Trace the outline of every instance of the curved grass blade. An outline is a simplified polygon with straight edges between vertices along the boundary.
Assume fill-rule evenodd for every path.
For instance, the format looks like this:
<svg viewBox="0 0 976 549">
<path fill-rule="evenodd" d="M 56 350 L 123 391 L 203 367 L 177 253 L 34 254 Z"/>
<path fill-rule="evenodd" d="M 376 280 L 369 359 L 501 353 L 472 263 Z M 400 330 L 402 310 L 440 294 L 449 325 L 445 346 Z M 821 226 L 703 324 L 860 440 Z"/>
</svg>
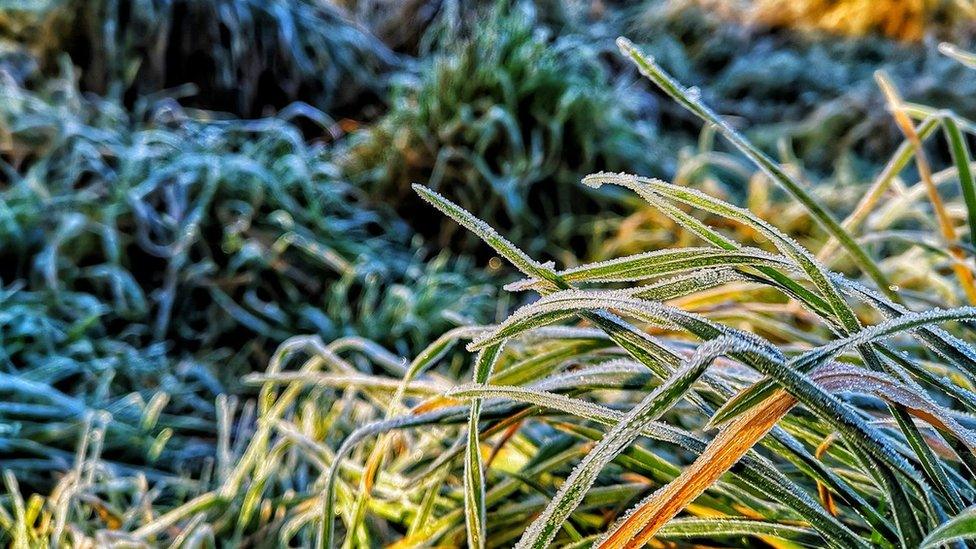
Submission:
<svg viewBox="0 0 976 549">
<path fill-rule="evenodd" d="M 920 547 L 924 549 L 932 549 L 948 545 L 953 541 L 964 540 L 971 540 L 976 539 L 976 506 L 968 508 L 945 523 L 931 531 L 922 541 Z"/>
<path fill-rule="evenodd" d="M 828 539 L 850 542 L 854 535 L 849 529 L 828 513 L 801 489 L 767 461 L 752 451 L 744 455 L 741 461 L 741 470 L 733 471 L 749 485 L 785 504 L 811 523 Z M 523 387 L 486 386 L 480 387 L 469 386 L 457 388 L 449 392 L 449 396 L 464 398 L 503 398 L 557 410 L 606 425 L 617 425 L 625 417 L 624 413 L 583 400 Z M 707 446 L 706 442 L 666 424 L 651 421 L 644 424 L 641 429 L 641 435 L 674 444 L 694 453 L 702 453 Z"/>
<path fill-rule="evenodd" d="M 558 279 L 552 269 L 534 260 L 502 236 L 489 225 L 434 191 L 415 183 L 412 188 L 425 200 L 473 233 L 513 264 L 516 268 L 532 277 L 554 283 L 559 287 L 566 287 L 564 282 L 557 283 Z"/>
<path fill-rule="evenodd" d="M 890 284 L 876 263 L 856 241 L 823 206 L 785 172 L 770 158 L 741 135 L 700 100 L 698 96 L 685 89 L 650 58 L 641 53 L 629 40 L 621 37 L 616 41 L 623 54 L 634 62 L 639 71 L 680 104 L 705 122 L 714 126 L 736 147 L 774 181 L 778 183 L 809 211 L 814 219 L 831 235 L 836 238 L 852 257 L 859 268 L 869 276 L 882 291 L 888 294 L 890 298 L 897 300 L 897 295 L 889 289 Z"/>
<path fill-rule="evenodd" d="M 645 280 L 656 277 L 676 274 L 686 271 L 713 268 L 745 266 L 761 266 L 787 268 L 794 267 L 791 262 L 783 258 L 756 248 L 743 248 L 731 251 L 717 248 L 679 248 L 677 249 L 664 249 L 580 266 L 556 273 L 566 282 L 628 282 Z M 506 287 L 510 290 L 520 290 L 530 288 L 534 280 L 524 280 Z"/>
<path fill-rule="evenodd" d="M 952 158 L 957 168 L 958 177 L 962 193 L 967 210 L 967 219 L 969 227 L 969 238 L 971 243 L 976 242 L 976 185 L 971 168 L 972 158 L 966 141 L 953 116 L 943 116 L 942 125 L 948 141 Z"/>
<path fill-rule="evenodd" d="M 703 519 L 691 518 L 683 518 L 670 521 L 657 532 L 657 537 L 664 539 L 683 539 L 734 536 L 771 537 L 807 545 L 817 545 L 820 541 L 818 536 L 811 530 L 805 527 L 759 520 L 728 518 Z"/>
<path fill-rule="evenodd" d="M 470 406 L 467 440 L 464 462 L 464 503 L 468 545 L 474 549 L 480 549 L 485 546 L 486 534 L 485 486 L 484 467 L 480 447 L 479 425 L 482 402 L 475 398 Z M 503 344 L 496 344 L 483 349 L 476 358 L 474 380 L 475 384 L 486 384 L 502 351 Z"/>
<path fill-rule="evenodd" d="M 760 352 L 760 348 L 750 341 L 728 337 L 721 337 L 702 344 L 680 370 L 645 398 L 624 416 L 586 456 L 568 478 L 544 511 L 529 527 L 515 546 L 519 549 L 533 548 L 538 549 L 548 547 L 569 516 L 582 500 L 587 490 L 591 487 L 599 472 L 640 434 L 642 425 L 657 418 L 682 397 L 718 356 L 733 352 Z"/>
</svg>

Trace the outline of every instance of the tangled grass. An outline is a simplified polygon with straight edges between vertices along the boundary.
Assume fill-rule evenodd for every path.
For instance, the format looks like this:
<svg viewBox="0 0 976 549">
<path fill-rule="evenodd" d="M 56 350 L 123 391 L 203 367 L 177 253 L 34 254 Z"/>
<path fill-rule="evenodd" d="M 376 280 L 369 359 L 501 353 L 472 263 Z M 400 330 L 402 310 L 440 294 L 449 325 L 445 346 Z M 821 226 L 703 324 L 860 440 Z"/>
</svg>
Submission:
<svg viewBox="0 0 976 549">
<path fill-rule="evenodd" d="M 621 49 L 660 88 L 723 135 L 774 184 L 792 196 L 820 232 L 805 239 L 816 255 L 755 213 L 684 185 L 630 175 L 600 172 L 584 179 L 587 185 L 620 185 L 699 239 L 695 246 L 665 248 L 564 269 L 534 260 L 476 216 L 428 188 L 415 186 L 420 196 L 480 238 L 526 276 L 507 290 L 541 295 L 499 324 L 453 328 L 407 363 L 361 340 L 295 337 L 280 347 L 265 372 L 244 378 L 261 389 L 253 405 L 218 399 L 215 462 L 203 473 L 168 485 L 175 498 L 162 500 L 143 474 L 108 469 L 100 453 L 106 434 L 94 414 L 74 467 L 49 499 L 21 499 L 12 474 L 7 476 L 9 504 L 0 520 L 14 543 L 129 544 L 213 544 L 218 538 L 238 545 L 415 546 L 640 547 L 651 540 L 745 546 L 758 540 L 774 546 L 938 547 L 973 535 L 976 353 L 970 343 L 976 308 L 933 305 L 972 302 L 972 247 L 963 236 L 976 208 L 968 140 L 972 124 L 948 111 L 925 112 L 903 103 L 888 80 L 879 78 L 891 111 L 907 139 L 846 220 L 835 220 L 786 169 L 769 159 L 626 40 Z M 930 273 L 910 292 L 891 283 L 898 271 L 876 256 L 909 254 L 917 273 Z M 923 141 L 943 134 L 955 164 L 935 172 Z M 922 181 L 908 186 L 898 176 L 913 162 Z M 945 202 L 946 185 L 955 183 L 963 198 Z M 834 262 L 849 263 L 850 277 L 828 269 Z M 919 222 L 930 207 L 935 227 Z M 149 407 L 141 424 L 157 422 Z M 742 246 L 743 234 L 757 245 Z"/>
<path fill-rule="evenodd" d="M 720 9 L 708 3 L 706 9 L 696 0 L 654 0 L 635 10 L 626 23 L 619 25 L 679 80 L 698 83 L 703 97 L 761 148 L 772 151 L 786 147 L 814 174 L 828 174 L 844 163 L 853 164 L 856 178 L 863 178 L 886 161 L 887 153 L 903 139 L 884 111 L 884 103 L 878 95 L 872 74 L 882 68 L 899 84 L 908 101 L 952 110 L 967 118 L 976 117 L 976 106 L 971 99 L 976 91 L 976 79 L 968 69 L 939 54 L 933 44 L 906 44 L 873 36 L 825 39 L 821 36 L 779 31 L 723 15 Z M 666 105 L 660 106 L 662 123 L 676 130 L 689 128 L 688 116 Z M 960 43 L 968 43 L 970 34 L 960 32 Z"/>
<path fill-rule="evenodd" d="M 596 169 L 651 169 L 653 130 L 639 119 L 642 95 L 624 93 L 623 81 L 610 85 L 611 73 L 601 58 L 602 48 L 573 33 L 547 37 L 525 2 L 513 8 L 494 8 L 466 38 L 464 29 L 453 31 L 463 36 L 436 55 L 417 83 L 394 89 L 391 110 L 373 125 L 350 137 L 342 171 L 374 195 L 398 202 L 405 217 L 422 221 L 417 225 L 444 245 L 452 243 L 453 229 L 425 223 L 417 211 L 422 207 L 411 194 L 409 184 L 421 177 L 493 223 L 514 226 L 520 237 L 545 234 L 546 238 L 526 239 L 526 246 L 562 257 L 583 256 L 588 234 L 581 233 L 578 220 L 594 213 L 609 200 L 574 188 L 580 175 Z M 469 250 L 473 242 L 467 238 L 456 248 Z"/>
<path fill-rule="evenodd" d="M 243 116 L 260 116 L 301 99 L 327 112 L 354 112 L 382 99 L 387 74 L 402 62 L 386 46 L 334 4 L 307 0 L 92 0 L 53 0 L 0 6 L 0 33 L 17 46 L 29 48 L 49 73 L 57 71 L 60 54 L 71 51 L 74 63 L 82 69 L 81 81 L 84 88 L 105 95 L 124 94 L 127 99 L 154 94 L 162 90 L 192 84 L 184 103 L 207 109 L 228 111 Z"/>
<path fill-rule="evenodd" d="M 74 443 L 86 429 L 101 433 L 95 451 L 111 456 L 98 461 L 106 475 L 139 474 L 166 498 L 173 497 L 168 485 L 212 467 L 220 409 L 214 402 L 219 395 L 249 393 L 240 378 L 266 364 L 273 350 L 293 333 L 313 334 L 329 340 L 370 341 L 369 346 L 413 354 L 455 324 L 476 321 L 490 314 L 487 289 L 467 262 L 428 254 L 400 221 L 339 178 L 321 146 L 307 143 L 295 123 L 299 119 L 323 120 L 319 112 L 297 105 L 274 118 L 228 121 L 195 119 L 171 101 L 152 103 L 130 115 L 116 102 L 80 95 L 70 73 L 35 92 L 5 74 L 0 83 L 0 164 L 6 182 L 0 188 L 0 364 L 0 393 L 10 400 L 1 408 L 0 464 L 29 489 L 46 491 L 58 479 L 52 473 L 72 468 Z"/>
</svg>

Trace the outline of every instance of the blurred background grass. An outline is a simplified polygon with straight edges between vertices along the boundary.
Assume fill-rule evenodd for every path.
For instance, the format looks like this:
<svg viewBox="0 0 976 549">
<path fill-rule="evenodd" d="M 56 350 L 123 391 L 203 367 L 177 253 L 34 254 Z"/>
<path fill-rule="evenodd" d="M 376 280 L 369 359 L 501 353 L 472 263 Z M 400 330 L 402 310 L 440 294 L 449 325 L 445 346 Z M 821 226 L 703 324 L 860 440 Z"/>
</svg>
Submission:
<svg viewBox="0 0 976 549">
<path fill-rule="evenodd" d="M 587 173 L 609 169 L 665 177 L 753 207 L 801 240 L 823 238 L 816 225 L 685 112 L 650 87 L 615 55 L 614 38 L 626 34 L 766 150 L 811 179 L 805 182 L 839 215 L 848 213 L 902 139 L 877 92 L 872 74 L 884 68 L 909 101 L 976 119 L 976 77 L 935 49 L 941 39 L 969 47 L 976 31 L 973 5 L 965 0 L 806 1 L 752 0 L 531 0 L 489 3 L 449 0 L 1 0 L 0 5 L 0 363 L 0 468 L 12 471 L 24 493 L 47 493 L 74 461 L 77 442 L 100 416 L 105 466 L 115 474 L 142 473 L 172 503 L 188 497 L 180 482 L 210 473 L 218 460 L 221 395 L 255 396 L 240 378 L 265 366 L 275 349 L 292 334 L 308 334 L 361 346 L 395 366 L 452 327 L 495 320 L 513 305 L 493 292 L 510 274 L 468 235 L 422 206 L 408 185 L 426 183 L 502 230 L 533 254 L 566 264 L 686 243 L 690 236 L 625 194 L 584 188 L 577 183 Z M 105 526 L 108 515 L 92 514 L 78 528 L 89 533 Z M 242 438 L 253 429 L 245 413 L 235 433 Z"/>
</svg>

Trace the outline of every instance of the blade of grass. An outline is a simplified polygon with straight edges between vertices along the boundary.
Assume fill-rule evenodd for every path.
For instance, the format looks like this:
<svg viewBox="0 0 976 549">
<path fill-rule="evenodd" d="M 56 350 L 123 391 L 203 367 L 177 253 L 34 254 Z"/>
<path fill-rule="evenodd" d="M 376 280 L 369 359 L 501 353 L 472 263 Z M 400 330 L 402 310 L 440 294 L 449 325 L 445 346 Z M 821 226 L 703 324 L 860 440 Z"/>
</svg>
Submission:
<svg viewBox="0 0 976 549">
<path fill-rule="evenodd" d="M 707 123 L 715 126 L 729 141 L 752 161 L 774 181 L 780 185 L 809 211 L 814 219 L 830 234 L 837 239 L 853 259 L 858 267 L 873 280 L 880 290 L 894 300 L 899 299 L 896 293 L 890 290 L 890 284 L 875 262 L 867 253 L 822 205 L 770 158 L 742 136 L 699 99 L 697 95 L 690 93 L 660 67 L 650 58 L 641 53 L 630 41 L 622 37 L 617 40 L 618 46 L 623 54 L 634 62 L 640 71 L 666 93 L 684 107 Z"/>
<path fill-rule="evenodd" d="M 970 507 L 937 528 L 931 531 L 921 543 L 920 547 L 924 549 L 930 549 L 947 546 L 954 541 L 976 539 L 976 507 Z"/>
<path fill-rule="evenodd" d="M 969 226 L 970 238 L 971 243 L 976 242 L 976 187 L 971 168 L 972 158 L 965 138 L 953 117 L 945 115 L 942 119 L 942 125 L 950 146 L 951 156 L 957 168 L 959 181 L 962 193 L 967 209 L 967 218 Z"/>
</svg>

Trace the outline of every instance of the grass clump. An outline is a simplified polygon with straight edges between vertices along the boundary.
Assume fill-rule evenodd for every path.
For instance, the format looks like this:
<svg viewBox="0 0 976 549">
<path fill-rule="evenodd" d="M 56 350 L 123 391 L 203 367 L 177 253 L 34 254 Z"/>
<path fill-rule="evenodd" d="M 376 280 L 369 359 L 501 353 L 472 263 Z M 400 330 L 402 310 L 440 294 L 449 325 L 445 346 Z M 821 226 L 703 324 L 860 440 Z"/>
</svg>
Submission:
<svg viewBox="0 0 976 549">
<path fill-rule="evenodd" d="M 497 546 L 640 547 L 653 540 L 731 546 L 934 547 L 976 534 L 971 524 L 976 466 L 976 352 L 970 342 L 976 309 L 933 307 L 930 294 L 881 288 L 855 274 L 869 266 L 855 262 L 848 277 L 826 267 L 846 255 L 876 264 L 884 278 L 892 275 L 888 263 L 874 261 L 877 241 L 904 246 L 890 231 L 862 226 L 886 193 L 910 197 L 923 190 L 940 220 L 959 233 L 967 217 L 941 218 L 946 192 L 935 179 L 972 187 L 966 120 L 941 111 L 915 125 L 893 87 L 879 78 L 906 142 L 851 216 L 839 222 L 825 209 L 809 208 L 811 197 L 791 175 L 723 122 L 702 102 L 627 41 L 620 48 L 657 85 L 696 115 L 708 121 L 771 181 L 791 194 L 821 230 L 817 256 L 756 213 L 686 186 L 625 174 L 601 172 L 584 178 L 589 186 L 614 185 L 631 191 L 698 239 L 693 245 L 654 250 L 561 269 L 533 258 L 472 213 L 424 186 L 413 187 L 422 198 L 474 234 L 525 276 L 506 289 L 540 295 L 500 323 L 452 328 L 406 363 L 362 340 L 295 337 L 282 344 L 264 373 L 248 375 L 244 382 L 260 387 L 257 402 L 242 407 L 226 398 L 218 399 L 216 462 L 204 475 L 183 478 L 175 497 L 141 514 L 133 502 L 154 495 L 135 475 L 105 476 L 90 435 L 75 468 L 49 500 L 23 500 L 14 480 L 8 478 L 9 504 L 0 519 L 11 540 L 62 540 L 58 525 L 77 520 L 76 539 L 148 545 L 192 539 L 287 545 Z M 957 299 L 965 299 L 967 279 L 957 267 L 973 269 L 965 241 L 939 228 L 938 245 L 918 244 L 928 268 L 945 276 Z M 921 141 L 942 130 L 956 163 L 950 175 L 936 176 Z M 902 190 L 896 178 L 913 161 L 924 181 Z M 972 212 L 971 189 L 950 203 Z M 106 493 L 109 478 L 125 496 Z M 736 240 L 750 234 L 754 247 Z"/>
<path fill-rule="evenodd" d="M 520 236 L 548 233 L 548 242 L 530 238 L 526 244 L 535 251 L 544 248 L 561 256 L 586 247 L 578 223 L 559 223 L 572 217 L 592 215 L 605 200 L 578 191 L 572 185 L 581 175 L 595 169 L 649 168 L 647 153 L 653 133 L 639 121 L 640 104 L 618 84 L 607 84 L 611 74 L 601 57 L 601 44 L 588 43 L 583 36 L 571 33 L 550 37 L 535 21 L 535 15 L 524 3 L 510 8 L 496 8 L 467 36 L 447 45 L 445 51 L 436 54 L 418 82 L 395 88 L 391 98 L 391 110 L 374 125 L 351 136 L 343 171 L 374 195 L 399 202 L 406 218 L 422 220 L 408 185 L 419 178 L 427 180 L 491 222 L 514 226 Z M 439 231 L 428 223 L 417 223 L 430 234 Z M 441 244 L 449 241 L 451 230 L 439 235 Z"/>
<path fill-rule="evenodd" d="M 387 74 L 401 62 L 382 42 L 349 18 L 341 8 L 328 2 L 277 0 L 138 1 L 134 0 L 56 0 L 0 7 L 0 32 L 15 44 L 29 48 L 49 74 L 57 73 L 58 57 L 67 50 L 81 71 L 82 88 L 102 94 L 124 94 L 128 100 L 190 83 L 192 87 L 183 103 L 201 108 L 233 112 L 242 116 L 262 116 L 300 99 L 328 112 L 355 112 L 382 99 Z"/>
<path fill-rule="evenodd" d="M 375 285 L 426 278 L 431 288 L 457 288 L 460 281 L 433 274 L 448 270 L 443 259 L 424 274 L 402 221 L 373 209 L 357 190 L 338 179 L 321 146 L 309 145 L 289 119 L 318 119 L 318 113 L 300 106 L 277 117 L 252 121 L 200 121 L 168 102 L 159 103 L 129 117 L 110 101 L 89 100 L 77 94 L 66 77 L 39 94 L 8 81 L 5 87 L 4 127 L 10 143 L 5 164 L 12 181 L 4 190 L 4 249 L 11 274 L 53 294 L 82 288 L 102 295 L 119 317 L 147 321 L 137 335 L 154 341 L 169 340 L 188 348 L 224 346 L 219 334 L 242 330 L 279 341 L 294 331 L 313 332 L 329 338 L 355 333 L 356 319 L 335 317 L 338 310 L 355 310 L 348 301 L 364 306 L 362 318 L 391 319 L 383 308 L 396 309 L 397 292 L 380 291 Z M 405 344 L 423 344 L 433 327 L 401 317 Z M 405 305 L 437 310 L 458 297 L 455 293 L 442 302 L 433 294 L 411 296 Z"/>
<path fill-rule="evenodd" d="M 296 332 L 334 340 L 371 338 L 370 348 L 381 346 L 407 355 L 419 351 L 445 329 L 489 314 L 488 292 L 469 263 L 428 254 L 399 219 L 368 202 L 359 191 L 339 179 L 322 146 L 307 143 L 295 123 L 321 115 L 300 105 L 273 118 L 254 120 L 210 120 L 194 118 L 170 100 L 146 104 L 144 109 L 128 115 L 117 102 L 80 95 L 70 73 L 39 90 L 27 89 L 6 73 L 0 83 L 0 167 L 6 179 L 0 187 L 0 357 L 3 369 L 0 391 L 13 401 L 0 409 L 6 427 L 0 437 L 0 467 L 14 471 L 23 488 L 46 491 L 55 480 L 51 473 L 71 466 L 74 445 L 88 418 L 107 413 L 99 445 L 111 458 L 100 461 L 113 474 L 143 475 L 154 482 L 182 484 L 183 475 L 199 475 L 212 460 L 219 411 L 213 401 L 219 395 L 249 393 L 239 378 L 266 364 L 274 348 Z"/>
<path fill-rule="evenodd" d="M 932 546 L 976 533 L 963 526 L 976 494 L 971 483 L 976 447 L 973 349 L 968 340 L 976 309 L 934 307 L 925 296 L 887 288 L 890 298 L 863 282 L 834 272 L 771 223 L 742 208 L 682 186 L 625 174 L 599 173 L 585 178 L 588 185 L 617 185 L 630 190 L 699 238 L 698 246 L 658 250 L 560 270 L 532 258 L 476 216 L 428 188 L 416 187 L 422 197 L 479 237 L 526 276 L 508 290 L 538 292 L 541 297 L 498 324 L 445 336 L 469 341 L 467 384 L 453 366 L 430 364 L 439 346 L 421 354 L 401 378 L 398 395 L 414 390 L 413 408 L 401 410 L 398 397 L 375 407 L 376 421 L 347 437 L 324 475 L 327 502 L 317 536 L 323 542 L 416 544 L 639 547 L 655 538 L 750 546 L 748 538 L 807 546 Z M 651 79 L 696 114 L 708 119 L 710 110 L 625 41 L 621 47 Z M 770 177 L 803 203 L 809 198 L 788 174 L 726 125 L 718 130 Z M 960 245 L 941 233 L 941 245 L 923 250 L 940 259 L 964 300 L 966 280 L 953 265 L 973 266 L 950 250 Z M 763 248 L 743 247 L 718 224 L 703 223 L 698 211 L 760 234 Z M 964 169 L 972 162 L 953 136 L 961 122 L 948 113 L 939 121 L 962 164 L 956 164 L 957 184 L 970 185 Z M 384 515 L 392 485 L 415 488 L 407 516 Z M 850 239 L 850 221 L 831 221 L 830 213 L 810 208 L 809 217 Z M 899 173 L 909 161 L 926 164 L 926 156 L 910 137 L 908 159 L 900 150 L 893 161 Z M 343 464 L 364 463 L 361 475 L 341 474 Z M 889 92 L 892 110 L 904 124 L 904 106 Z M 371 449 L 365 441 L 388 430 Z M 400 451 L 390 451 L 389 436 L 399 441 Z M 390 453 L 384 467 L 376 449 Z M 835 247 L 826 260 L 842 254 Z"/>
</svg>

